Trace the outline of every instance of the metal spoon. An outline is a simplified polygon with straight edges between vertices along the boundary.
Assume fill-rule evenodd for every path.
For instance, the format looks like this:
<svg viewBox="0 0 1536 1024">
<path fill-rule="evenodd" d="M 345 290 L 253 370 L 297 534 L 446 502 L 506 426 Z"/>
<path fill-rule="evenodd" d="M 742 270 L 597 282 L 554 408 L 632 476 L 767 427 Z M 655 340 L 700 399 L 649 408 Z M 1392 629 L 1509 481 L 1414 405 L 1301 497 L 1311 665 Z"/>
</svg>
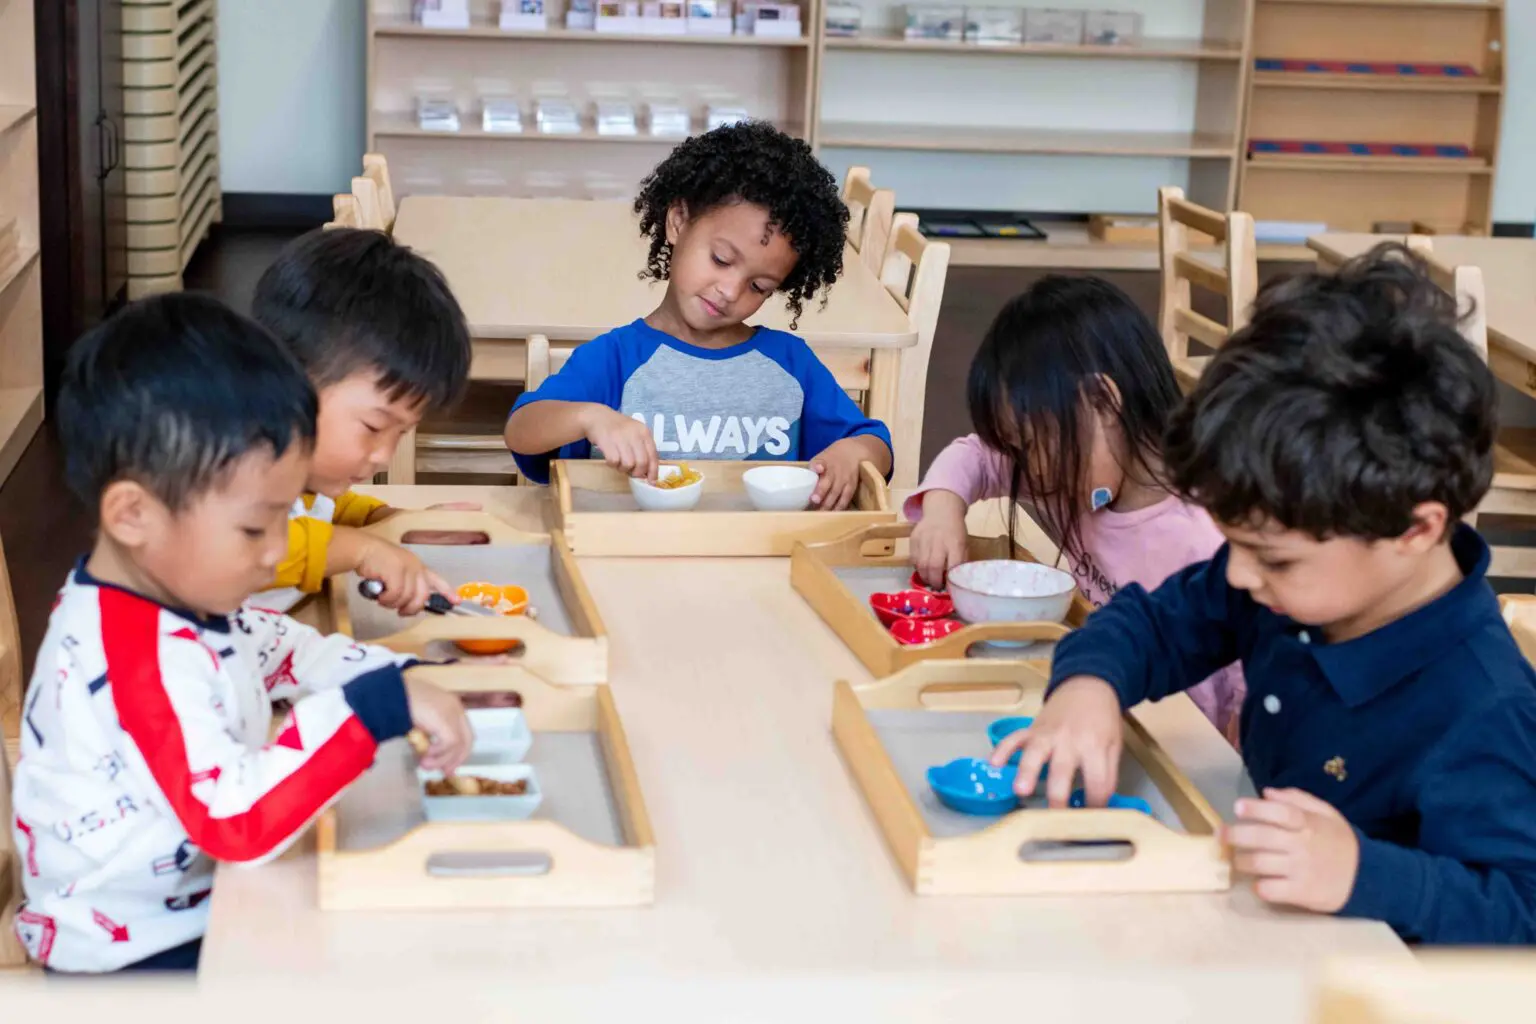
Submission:
<svg viewBox="0 0 1536 1024">
<path fill-rule="evenodd" d="M 499 617 L 495 611 L 474 601 L 466 601 L 455 605 L 445 596 L 435 592 L 429 598 L 425 606 L 426 611 L 439 615 L 458 614 L 470 617 Z M 384 590 L 383 582 L 373 579 L 366 579 L 361 581 L 358 587 L 359 593 L 370 600 L 377 600 Z"/>
</svg>

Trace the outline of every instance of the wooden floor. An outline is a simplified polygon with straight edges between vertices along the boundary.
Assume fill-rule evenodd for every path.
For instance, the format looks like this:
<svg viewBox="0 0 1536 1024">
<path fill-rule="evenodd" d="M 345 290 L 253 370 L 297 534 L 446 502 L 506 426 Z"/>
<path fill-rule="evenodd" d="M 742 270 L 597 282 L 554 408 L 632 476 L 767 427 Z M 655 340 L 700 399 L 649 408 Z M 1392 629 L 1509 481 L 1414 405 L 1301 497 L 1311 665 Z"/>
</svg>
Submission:
<svg viewBox="0 0 1536 1024">
<path fill-rule="evenodd" d="M 30 661 L 44 634 L 52 597 L 75 561 L 89 549 L 92 523 L 63 487 L 60 452 L 50 424 L 46 425 L 0 490 L 0 527 L 17 601 L 23 647 Z M 970 361 L 990 321 L 1004 302 L 1042 275 L 1043 271 L 1006 268 L 951 268 L 931 362 L 923 445 L 924 466 L 951 439 L 971 430 L 965 404 L 965 383 Z M 218 228 L 194 259 L 186 275 L 189 288 L 209 292 L 247 313 L 256 281 L 281 246 L 294 232 L 226 231 Z M 475 388 L 455 420 L 495 432 L 504 420 L 510 399 L 503 389 Z M 1128 291 L 1152 317 L 1157 313 L 1157 276 L 1148 272 L 1112 272 L 1104 275 Z"/>
</svg>

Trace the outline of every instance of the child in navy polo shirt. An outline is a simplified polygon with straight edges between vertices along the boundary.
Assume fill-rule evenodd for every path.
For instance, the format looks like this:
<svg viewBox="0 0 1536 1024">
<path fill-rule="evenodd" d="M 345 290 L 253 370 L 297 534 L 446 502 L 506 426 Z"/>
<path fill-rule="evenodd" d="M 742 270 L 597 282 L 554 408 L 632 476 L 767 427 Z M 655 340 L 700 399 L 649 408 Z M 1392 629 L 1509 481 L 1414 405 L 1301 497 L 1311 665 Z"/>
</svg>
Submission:
<svg viewBox="0 0 1536 1024">
<path fill-rule="evenodd" d="M 857 491 L 860 463 L 868 461 L 888 475 L 893 461 L 887 426 L 865 416 L 803 340 L 791 334 L 745 324 L 774 292 L 784 293 L 793 327 L 805 301 L 824 293 L 841 275 L 848 214 L 833 179 L 804 143 L 761 121 L 717 128 L 680 144 L 643 183 L 634 207 L 651 248 L 645 275 L 667 285 L 655 311 L 578 347 L 559 373 L 517 401 L 503 435 L 524 476 L 547 483 L 551 458 L 601 458 L 631 476 L 655 480 L 659 457 L 687 460 L 806 460 L 821 477 L 811 502 L 826 511 L 846 508 Z"/>
<path fill-rule="evenodd" d="M 1020 747 L 1019 790 L 1027 795 L 1048 761 L 1048 801 L 1063 806 L 1080 770 L 1089 803 L 1102 806 L 1116 784 L 1123 709 L 1184 690 L 1231 661 L 1241 660 L 1249 686 L 1241 721 L 1242 757 L 1263 798 L 1241 800 L 1226 834 L 1238 870 L 1253 876 L 1265 901 L 1384 921 L 1409 941 L 1480 944 L 1536 942 L 1536 677 L 1505 626 L 1486 576 L 1490 549 L 1461 519 L 1475 509 L 1492 480 L 1495 392 L 1490 372 L 1457 332 L 1454 304 L 1402 247 L 1381 247 L 1331 276 L 1313 273 L 1285 280 L 1260 294 L 1253 321 L 1220 351 L 1171 425 L 1164 458 L 1174 486 L 1209 510 L 1228 540 L 1211 561 L 1181 571 L 1152 593 L 1130 585 L 1057 647 L 1048 698 L 1032 729 L 1008 738 L 993 755 L 999 765 Z"/>
</svg>

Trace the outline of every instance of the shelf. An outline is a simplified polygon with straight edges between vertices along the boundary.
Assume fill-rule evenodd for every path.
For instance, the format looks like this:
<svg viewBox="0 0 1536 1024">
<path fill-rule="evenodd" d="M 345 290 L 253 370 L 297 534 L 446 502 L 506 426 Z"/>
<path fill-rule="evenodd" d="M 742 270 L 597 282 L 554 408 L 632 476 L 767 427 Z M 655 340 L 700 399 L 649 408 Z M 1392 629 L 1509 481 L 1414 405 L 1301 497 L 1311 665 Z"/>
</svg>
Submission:
<svg viewBox="0 0 1536 1024">
<path fill-rule="evenodd" d="M 1429 8 L 1472 11 L 1491 11 L 1504 9 L 1505 5 L 1501 0 L 1257 0 L 1262 4 L 1328 7 L 1373 7 L 1419 9 Z"/>
<path fill-rule="evenodd" d="M 21 125 L 34 116 L 36 112 L 36 108 L 32 106 L 8 105 L 0 104 L 0 136 Z"/>
<path fill-rule="evenodd" d="M 1287 154 L 1279 157 L 1253 157 L 1248 160 L 1249 170 L 1261 169 L 1385 173 L 1485 176 L 1493 173 L 1485 158 L 1456 159 L 1373 157 L 1304 156 Z"/>
<path fill-rule="evenodd" d="M 487 132 L 466 118 L 460 131 L 456 132 L 425 130 L 419 127 L 414 115 L 378 114 L 372 132 L 376 136 L 403 138 L 423 138 L 466 139 L 509 142 L 561 142 L 635 144 L 674 147 L 683 141 L 685 137 L 669 136 L 654 136 L 644 132 L 634 135 L 603 135 L 588 127 L 575 134 L 556 134 L 542 133 L 527 126 L 521 133 Z M 779 123 L 779 127 L 789 134 L 803 138 L 803 133 L 799 125 Z M 703 130 L 702 122 L 695 122 L 691 131 L 697 133 Z"/>
<path fill-rule="evenodd" d="M 0 388 L 0 481 L 7 477 L 38 431 L 43 419 L 43 396 L 41 387 Z"/>
<path fill-rule="evenodd" d="M 908 40 L 898 34 L 850 37 L 826 37 L 826 49 L 900 51 L 923 53 L 969 54 L 998 56 L 1019 55 L 1064 58 L 1143 60 L 1239 60 L 1243 57 L 1241 43 L 1221 40 L 1179 39 L 1148 39 L 1137 45 L 1116 45 L 982 44 L 936 40 Z"/>
<path fill-rule="evenodd" d="M 1263 4 L 1282 4 L 1330 7 L 1429 8 L 1474 11 L 1490 11 L 1503 9 L 1505 5 L 1494 0 L 1423 0 L 1258 0 Z"/>
<path fill-rule="evenodd" d="M 734 34 L 726 36 L 700 35 L 660 35 L 640 33 L 598 32 L 594 30 L 573 30 L 555 26 L 545 30 L 503 30 L 493 23 L 478 22 L 467 29 L 447 29 L 425 28 L 409 20 L 377 19 L 373 28 L 374 35 L 380 37 L 420 37 L 462 39 L 540 40 L 556 42 L 624 43 L 736 46 L 804 49 L 810 45 L 809 37 L 775 37 Z"/>
<path fill-rule="evenodd" d="M 949 237 L 936 239 L 948 243 L 951 249 L 950 266 L 955 267 L 1031 268 L 1040 269 L 1154 271 L 1158 269 L 1158 250 L 1155 243 L 1104 242 L 1091 237 L 1086 223 L 1038 221 L 1034 225 L 1047 233 L 1047 238 L 1042 240 Z M 1314 262 L 1317 255 L 1304 246 L 1262 245 L 1257 248 L 1260 262 L 1279 261 Z M 1218 258 L 1216 249 L 1197 251 L 1196 257 L 1214 262 Z"/>
<path fill-rule="evenodd" d="M 1234 159 L 1238 152 L 1232 138 L 1205 133 L 1064 130 L 829 122 L 822 125 L 819 143 L 821 147 L 1065 155 L 1083 155 Z"/>
<path fill-rule="evenodd" d="M 1497 94 L 1502 92 L 1502 85 L 1484 77 L 1449 77 L 1377 75 L 1258 71 L 1252 76 L 1255 87 L 1289 89 L 1316 89 L 1391 92 L 1414 92 L 1464 94 Z"/>
<path fill-rule="evenodd" d="M 7 263 L 0 264 L 0 295 L 10 288 L 31 265 L 38 258 L 39 250 L 37 246 L 32 244 L 23 244 L 14 258 Z"/>
</svg>

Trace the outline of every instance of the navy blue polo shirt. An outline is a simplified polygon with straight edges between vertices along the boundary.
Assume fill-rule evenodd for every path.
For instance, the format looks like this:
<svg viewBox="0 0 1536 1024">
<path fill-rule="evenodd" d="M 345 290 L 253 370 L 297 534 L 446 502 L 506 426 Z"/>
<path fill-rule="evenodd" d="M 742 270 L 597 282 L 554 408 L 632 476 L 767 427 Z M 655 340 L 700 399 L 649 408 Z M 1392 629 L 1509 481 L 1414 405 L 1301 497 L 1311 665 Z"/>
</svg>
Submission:
<svg viewBox="0 0 1536 1024">
<path fill-rule="evenodd" d="M 1256 787 L 1301 788 L 1335 805 L 1358 832 L 1361 861 L 1352 894 L 1340 914 L 1383 920 L 1406 939 L 1437 943 L 1536 943 L 1536 673 L 1520 654 L 1486 579 L 1489 548 L 1472 528 L 1462 525 L 1452 534 L 1452 550 L 1465 578 L 1441 598 L 1360 638 L 1329 645 L 1318 631 L 1270 611 L 1227 583 L 1228 546 L 1208 562 L 1183 569 L 1152 592 L 1129 585 L 1056 647 L 1051 686 L 1077 675 L 1101 677 L 1116 689 L 1125 708 L 1185 690 L 1235 659 L 1242 663 L 1249 691 L 1241 717 L 1242 756 Z"/>
</svg>

